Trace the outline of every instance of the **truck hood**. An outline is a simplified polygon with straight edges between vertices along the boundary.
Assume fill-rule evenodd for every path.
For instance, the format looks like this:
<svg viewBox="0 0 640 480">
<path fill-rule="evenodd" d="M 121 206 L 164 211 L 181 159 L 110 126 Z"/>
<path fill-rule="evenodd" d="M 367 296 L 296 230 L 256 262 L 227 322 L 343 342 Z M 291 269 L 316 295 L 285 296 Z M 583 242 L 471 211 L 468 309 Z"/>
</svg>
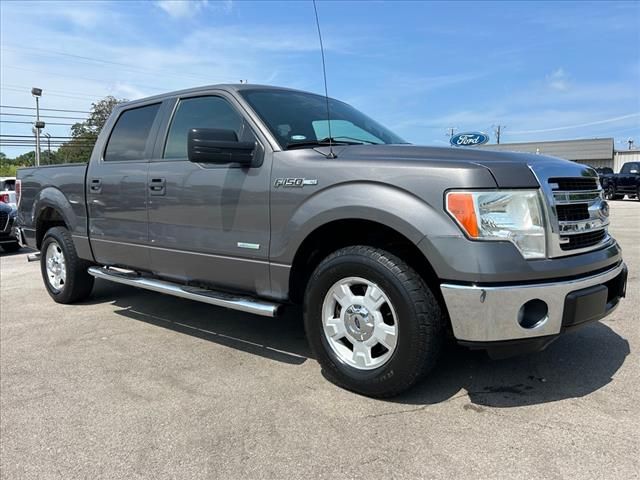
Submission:
<svg viewBox="0 0 640 480">
<path fill-rule="evenodd" d="M 442 166 L 446 164 L 460 164 L 460 168 L 472 164 L 486 168 L 494 178 L 498 187 L 505 188 L 535 188 L 539 186 L 536 178 L 565 177 L 597 177 L 597 173 L 590 167 L 570 161 L 554 157 L 525 153 L 494 151 L 487 149 L 456 147 L 433 147 L 409 145 L 342 145 L 333 148 L 340 160 L 357 160 L 373 162 L 384 162 L 413 161 L 422 163 L 425 167 L 432 166 Z M 328 153 L 329 149 L 324 147 L 316 150 Z"/>
</svg>

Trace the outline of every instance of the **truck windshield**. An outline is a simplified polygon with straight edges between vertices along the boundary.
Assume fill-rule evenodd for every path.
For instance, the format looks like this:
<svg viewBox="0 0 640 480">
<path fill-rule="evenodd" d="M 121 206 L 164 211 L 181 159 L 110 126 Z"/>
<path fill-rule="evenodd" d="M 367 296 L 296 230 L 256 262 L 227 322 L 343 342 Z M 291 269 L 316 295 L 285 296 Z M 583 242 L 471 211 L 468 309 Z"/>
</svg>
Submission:
<svg viewBox="0 0 640 480">
<path fill-rule="evenodd" d="M 260 117 L 275 137 L 283 149 L 310 147 L 329 144 L 329 120 L 327 120 L 327 112 L 326 97 L 303 92 L 273 89 L 240 90 L 240 93 Z M 329 103 L 330 114 L 331 142 L 338 144 L 406 144 L 404 140 L 389 130 L 349 105 L 330 98 Z"/>
</svg>

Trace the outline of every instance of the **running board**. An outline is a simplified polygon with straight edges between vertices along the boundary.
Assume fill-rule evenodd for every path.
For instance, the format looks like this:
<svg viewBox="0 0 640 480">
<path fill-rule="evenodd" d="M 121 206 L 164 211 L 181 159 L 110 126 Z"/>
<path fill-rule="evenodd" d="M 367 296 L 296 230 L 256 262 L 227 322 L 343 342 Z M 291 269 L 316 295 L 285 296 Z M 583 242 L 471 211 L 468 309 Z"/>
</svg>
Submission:
<svg viewBox="0 0 640 480">
<path fill-rule="evenodd" d="M 178 297 L 245 312 L 263 316 L 272 317 L 276 316 L 281 305 L 262 300 L 257 300 L 250 297 L 239 296 L 211 290 L 183 285 L 153 278 L 143 277 L 135 273 L 127 273 L 106 268 L 90 267 L 87 272 L 94 277 L 123 284 L 141 288 Z"/>
<path fill-rule="evenodd" d="M 32 262 L 39 261 L 41 256 L 41 253 L 39 252 L 35 252 L 37 253 L 34 253 L 27 255 L 27 260 L 28 262 Z"/>
</svg>

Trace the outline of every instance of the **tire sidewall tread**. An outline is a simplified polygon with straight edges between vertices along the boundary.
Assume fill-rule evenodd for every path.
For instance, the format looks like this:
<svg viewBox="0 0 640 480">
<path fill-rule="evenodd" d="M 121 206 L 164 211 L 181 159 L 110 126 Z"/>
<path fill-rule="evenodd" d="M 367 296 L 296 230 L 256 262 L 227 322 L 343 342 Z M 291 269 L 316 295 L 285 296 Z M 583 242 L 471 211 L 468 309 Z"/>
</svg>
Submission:
<svg viewBox="0 0 640 480">
<path fill-rule="evenodd" d="M 93 288 L 94 278 L 86 272 L 91 263 L 78 257 L 70 232 L 65 227 L 53 227 L 46 232 L 41 245 L 41 256 L 40 263 L 43 280 L 48 293 L 55 302 L 64 304 L 73 303 L 83 299 L 89 296 Z M 61 290 L 56 290 L 51 286 L 47 277 L 46 266 L 46 253 L 48 246 L 54 241 L 59 245 L 65 258 L 66 278 L 66 282 L 64 286 Z"/>
<path fill-rule="evenodd" d="M 331 254 L 320 263 L 308 281 L 304 305 L 305 328 L 310 345 L 326 376 L 340 386 L 365 395 L 382 398 L 396 395 L 409 388 L 425 376 L 435 364 L 440 352 L 443 335 L 443 316 L 437 300 L 422 278 L 400 258 L 384 250 L 366 246 L 353 246 L 343 248 Z M 324 335 L 321 310 L 324 297 L 333 283 L 348 276 L 360 276 L 373 282 L 383 289 L 392 302 L 398 322 L 398 345 L 391 359 L 383 365 L 373 370 L 358 370 L 341 362 L 332 351 Z"/>
</svg>

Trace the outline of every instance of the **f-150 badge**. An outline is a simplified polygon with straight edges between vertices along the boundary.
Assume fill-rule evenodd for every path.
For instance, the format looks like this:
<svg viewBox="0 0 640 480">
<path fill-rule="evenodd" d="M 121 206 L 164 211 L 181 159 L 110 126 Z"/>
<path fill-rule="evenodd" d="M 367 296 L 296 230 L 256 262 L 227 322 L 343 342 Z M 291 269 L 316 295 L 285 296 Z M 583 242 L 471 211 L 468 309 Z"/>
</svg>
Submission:
<svg viewBox="0 0 640 480">
<path fill-rule="evenodd" d="M 318 179 L 292 178 L 277 178 L 274 182 L 274 188 L 283 187 L 303 188 L 306 185 L 318 185 Z"/>
</svg>

